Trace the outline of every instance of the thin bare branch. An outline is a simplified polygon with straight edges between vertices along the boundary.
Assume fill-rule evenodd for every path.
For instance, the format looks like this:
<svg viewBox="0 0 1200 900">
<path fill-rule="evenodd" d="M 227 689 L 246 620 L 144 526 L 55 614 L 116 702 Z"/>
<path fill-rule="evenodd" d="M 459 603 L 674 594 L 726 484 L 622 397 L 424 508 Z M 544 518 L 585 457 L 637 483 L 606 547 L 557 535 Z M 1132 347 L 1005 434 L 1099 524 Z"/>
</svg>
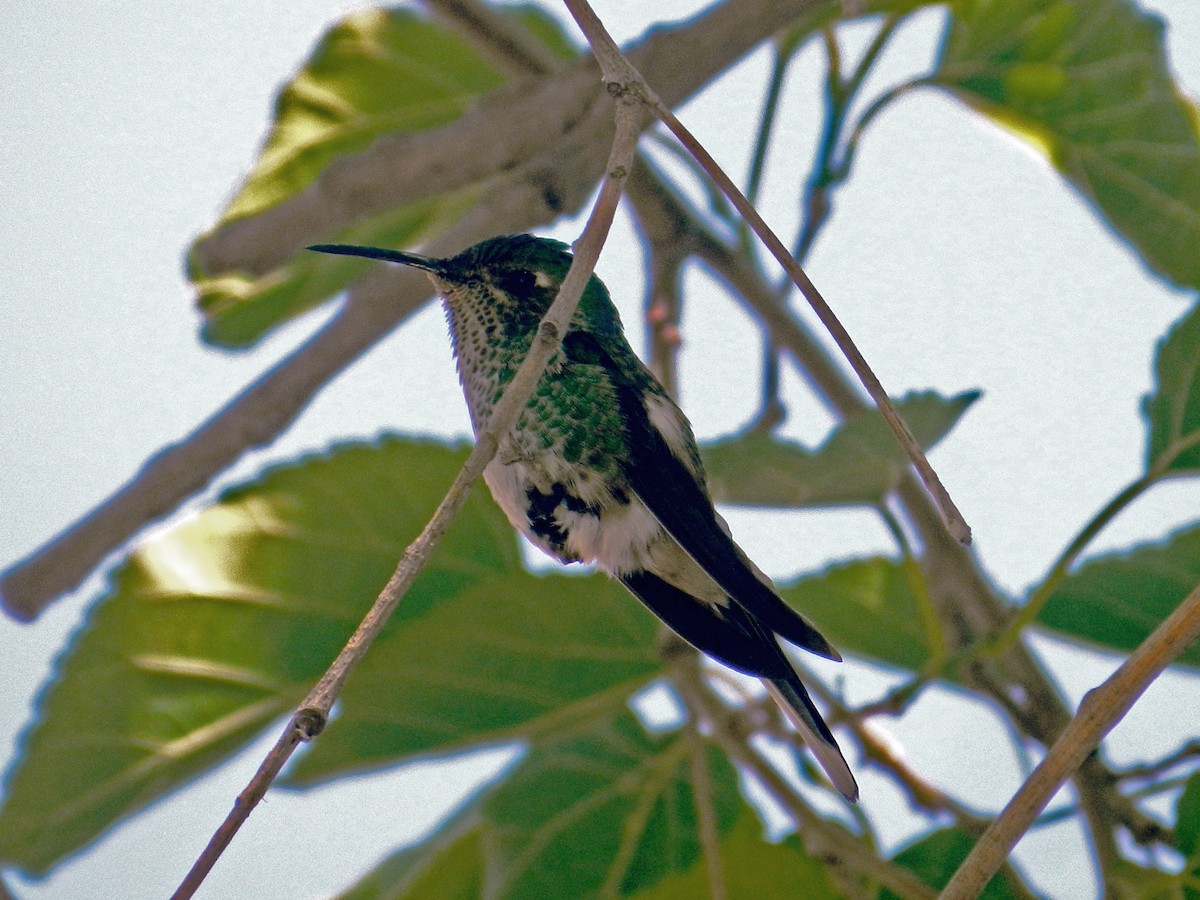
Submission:
<svg viewBox="0 0 1200 900">
<path fill-rule="evenodd" d="M 639 205 L 633 202 L 634 222 L 641 233 L 646 255 L 646 280 L 644 312 L 649 350 L 648 365 L 673 398 L 678 396 L 677 359 L 681 341 L 680 325 L 683 298 L 680 291 L 681 269 L 688 255 L 672 222 L 663 216 L 643 217 Z M 629 185 L 644 175 L 649 162 L 639 154 Z"/>
<path fill-rule="evenodd" d="M 181 900 L 192 896 L 298 745 L 321 733 L 343 684 L 365 654 L 409 588 L 466 499 L 472 487 L 496 453 L 502 437 L 511 429 L 561 342 L 609 232 L 625 180 L 632 167 L 637 138 L 645 114 L 626 76 L 619 54 L 614 58 L 603 34 L 594 41 L 610 95 L 616 102 L 616 129 L 605 180 L 580 240 L 575 243 L 573 260 L 557 297 L 541 322 L 530 350 L 494 409 L 488 425 L 436 512 L 417 539 L 407 548 L 394 574 L 343 649 L 299 708 L 283 734 L 173 896 Z"/>
<path fill-rule="evenodd" d="M 695 256 L 750 307 L 770 332 L 776 343 L 794 357 L 800 370 L 808 377 L 814 389 L 827 405 L 844 418 L 866 410 L 867 405 L 824 347 L 782 303 L 776 290 L 766 282 L 745 255 L 723 243 L 664 181 L 651 164 L 638 164 L 628 186 L 628 196 L 647 232 L 664 234 L 673 233 L 682 253 Z"/>
<path fill-rule="evenodd" d="M 713 784 L 703 736 L 694 723 L 687 725 L 686 735 L 691 751 L 691 771 L 693 799 L 697 810 L 697 825 L 708 878 L 710 900 L 726 900 L 728 893 L 724 871 L 716 813 L 713 803 Z"/>
<path fill-rule="evenodd" d="M 937 504 L 948 532 L 960 543 L 970 544 L 970 529 L 932 468 L 921 448 L 847 331 L 799 264 L 713 157 L 677 118 L 638 72 L 639 88 L 646 102 L 725 194 L 800 290 L 835 341 L 883 416 Z M 568 0 L 568 7 L 575 5 Z"/>
<path fill-rule="evenodd" d="M 910 430 L 891 402 L 885 390 L 846 330 L 810 279 L 778 238 L 715 161 L 674 115 L 661 102 L 655 108 L 667 126 L 700 162 L 719 185 L 804 295 L 841 350 L 878 408 L 941 510 L 946 528 L 955 539 L 964 544 L 970 543 L 970 529 L 942 484 Z"/>
<path fill-rule="evenodd" d="M 1019 840 L 1060 787 L 1131 707 L 1153 680 L 1176 658 L 1200 637 L 1200 587 L 1196 587 L 1180 605 L 1138 648 L 1111 677 L 1084 697 L 1077 714 L 1037 768 L 977 843 L 941 895 L 942 900 L 967 900 L 978 896 Z"/>
<path fill-rule="evenodd" d="M 1194 739 L 1185 743 L 1173 753 L 1153 763 L 1129 768 L 1117 772 L 1116 776 L 1124 782 L 1157 779 L 1167 772 L 1176 767 L 1197 761 L 1200 757 L 1200 739 Z"/>
<path fill-rule="evenodd" d="M 962 805 L 926 779 L 909 765 L 897 751 L 896 747 L 875 728 L 871 722 L 861 720 L 819 679 L 805 672 L 805 680 L 814 694 L 818 696 L 828 709 L 831 723 L 843 722 L 850 729 L 866 758 L 891 775 L 907 795 L 912 806 L 931 812 L 950 813 L 961 827 L 976 834 L 982 833 L 988 822 L 984 817 Z"/>
</svg>

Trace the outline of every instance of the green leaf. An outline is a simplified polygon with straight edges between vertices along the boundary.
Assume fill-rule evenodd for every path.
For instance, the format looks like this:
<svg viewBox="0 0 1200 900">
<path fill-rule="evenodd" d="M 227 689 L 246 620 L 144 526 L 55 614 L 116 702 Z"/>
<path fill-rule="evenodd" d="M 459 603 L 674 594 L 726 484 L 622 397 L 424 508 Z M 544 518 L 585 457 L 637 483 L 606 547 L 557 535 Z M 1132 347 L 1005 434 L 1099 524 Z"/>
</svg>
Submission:
<svg viewBox="0 0 1200 900">
<path fill-rule="evenodd" d="M 380 638 L 342 693 L 339 717 L 294 765 L 285 781 L 305 784 L 409 759 L 415 755 L 447 754 L 483 743 L 528 738 L 569 725 L 571 721 L 606 708 L 623 707 L 630 696 L 663 672 L 656 646 L 657 621 L 608 577 L 536 576 L 520 570 L 480 578 L 406 628 L 392 630 Z"/>
<path fill-rule="evenodd" d="M 952 15 L 935 79 L 973 107 L 1031 141 L 1094 206 L 1099 214 L 1134 247 L 1152 271 L 1181 285 L 1200 286 L 1200 158 L 1196 110 L 1181 95 L 1172 78 L 1164 50 L 1162 22 L 1130 0 L 952 0 Z"/>
<path fill-rule="evenodd" d="M 779 585 L 781 596 L 815 623 L 837 649 L 911 671 L 919 671 L 933 653 L 923 625 L 924 620 L 911 575 L 901 563 L 877 557 L 832 566 L 817 574 Z"/>
<path fill-rule="evenodd" d="M 1178 800 L 1176 808 L 1175 839 L 1175 846 L 1182 856 L 1200 863 L 1200 772 L 1195 772 L 1189 778 Z"/>
<path fill-rule="evenodd" d="M 1193 886 L 1196 882 L 1186 872 L 1172 873 L 1118 857 L 1109 864 L 1104 873 L 1104 881 L 1107 896 L 1131 900 L 1196 900 L 1199 895 Z"/>
<path fill-rule="evenodd" d="M 783 878 L 809 877 L 820 888 L 828 877 L 792 843 L 776 849 L 761 842 L 761 827 L 739 793 L 737 774 L 722 755 L 684 730 L 662 735 L 650 735 L 632 713 L 626 707 L 598 711 L 573 726 L 535 739 L 522 760 L 426 841 L 392 855 L 347 893 L 346 897 L 426 898 L 523 898 L 599 896 L 652 898 L 679 896 L 679 885 L 707 882 L 696 797 L 702 797 L 712 813 L 718 844 L 731 861 L 794 867 Z M 731 873 L 731 885 L 766 880 L 763 872 Z"/>
<path fill-rule="evenodd" d="M 924 836 L 895 855 L 893 861 L 917 875 L 925 883 L 937 889 L 945 887 L 956 870 L 966 858 L 976 840 L 969 833 L 957 828 L 946 828 L 934 831 Z M 1002 872 L 993 877 L 979 897 L 983 900 L 1005 900 L 1029 896 L 1029 890 L 1023 886 L 1016 884 L 1008 873 Z M 879 896 L 892 900 L 897 896 L 885 888 Z"/>
<path fill-rule="evenodd" d="M 372 267 L 371 261 L 302 250 L 286 263 L 261 276 L 238 270 L 208 275 L 194 257 L 189 258 L 189 277 L 196 291 L 196 301 L 204 317 L 201 334 L 207 343 L 227 348 L 248 347 L 277 326 L 296 317 L 343 291 Z M 366 220 L 340 233 L 336 242 L 373 246 L 400 247 L 417 245 L 450 226 L 473 205 L 479 193 L 474 188 L 412 204 Z"/>
<path fill-rule="evenodd" d="M 1135 649 L 1178 605 L 1200 580 L 1200 527 L 1194 525 L 1174 533 L 1161 543 L 1141 545 L 1128 551 L 1093 557 L 1065 578 L 1053 592 L 1038 618 L 1039 623 L 1058 632 L 1107 648 L 1125 652 Z M 1191 647 L 1178 657 L 1176 664 L 1200 667 L 1200 648 L 1200 644 Z"/>
<path fill-rule="evenodd" d="M 306 64 L 283 89 L 276 103 L 273 123 L 258 160 L 222 216 L 221 223 L 257 214 L 307 187 L 335 157 L 361 151 L 381 136 L 430 130 L 455 120 L 480 96 L 500 86 L 505 78 L 471 43 L 455 31 L 411 9 L 400 7 L 371 7 L 350 13 L 324 35 Z M 553 18 L 533 4 L 503 8 L 564 60 L 576 52 Z"/>
<path fill-rule="evenodd" d="M 411 9 L 375 7 L 352 12 L 325 34 L 304 66 L 284 88 L 277 101 L 270 133 L 249 175 L 209 233 L 198 238 L 188 253 L 188 276 L 196 287 L 207 342 L 226 347 L 249 346 L 276 326 L 336 295 L 367 269 L 363 264 L 302 252 L 272 269 L 225 265 L 211 249 L 215 237 L 232 226 L 258 217 L 306 190 L 333 161 L 364 151 L 380 138 L 408 135 L 441 127 L 459 118 L 479 97 L 503 85 L 506 77 L 459 33 Z M 329 240 L 387 246 L 413 246 L 445 230 L 472 207 L 482 188 L 476 186 L 425 199 L 365 218 L 348 208 Z M 556 55 L 568 59 L 576 52 L 554 19 L 534 5 L 502 8 Z M 304 218 L 318 215 L 310 208 L 277 227 L 303 230 Z"/>
<path fill-rule="evenodd" d="M 1155 390 L 1145 398 L 1143 405 L 1148 424 L 1147 470 L 1152 473 L 1178 473 L 1195 474 L 1200 472 L 1200 305 L 1196 305 L 1173 327 L 1158 345 L 1155 363 Z"/>
<path fill-rule="evenodd" d="M 699 791 L 711 808 L 719 834 L 729 830 L 742 803 L 735 771 L 721 754 L 681 730 L 665 736 L 650 735 L 632 713 L 627 710 L 587 724 L 575 733 L 559 733 L 535 744 L 522 762 L 488 796 L 485 806 L 487 820 L 495 829 L 496 853 L 489 890 L 512 897 L 564 897 L 631 893 L 692 865 L 701 853 L 696 795 Z M 693 778 L 697 763 L 706 769 L 702 785 Z"/>
<path fill-rule="evenodd" d="M 908 464 L 905 456 L 879 412 L 872 410 L 853 417 L 835 428 L 822 446 L 813 451 L 797 443 L 764 434 L 746 433 L 711 443 L 701 448 L 712 494 L 719 503 L 776 508 L 798 508 L 878 503 L 894 486 Z M 920 445 L 928 449 L 944 437 L 981 393 L 972 390 L 947 399 L 934 392 L 910 393 L 895 403 Z"/>
<path fill-rule="evenodd" d="M 224 760 L 298 703 L 330 662 L 389 577 L 406 545 L 424 525 L 465 458 L 465 448 L 390 438 L 373 445 L 350 445 L 265 473 L 259 480 L 224 494 L 216 504 L 147 541 L 111 574 L 111 586 L 61 660 L 54 681 L 41 695 L 34 725 L 26 732 L 0 816 L 0 860 L 39 874 L 116 822 Z M 415 671 L 405 659 L 369 659 L 350 684 L 327 735 L 336 742 L 340 724 L 361 722 L 355 703 L 369 704 L 367 719 L 393 708 L 394 723 L 430 715 L 403 750 L 414 753 L 517 733 L 526 716 L 553 722 L 556 703 L 580 702 L 655 669 L 654 621 L 629 600 L 600 625 L 605 595 L 594 601 L 581 579 L 539 579 L 523 570 L 514 531 L 483 491 L 473 493 L 372 651 L 410 653 L 420 661 Z M 486 671 L 496 686 L 485 702 L 467 700 Z M 539 639 L 547 644 L 534 664 L 513 662 Z M 412 682 L 376 674 L 390 665 L 413 673 Z M 429 705 L 442 701 L 463 706 L 434 716 Z M 596 625 L 594 634 L 580 634 L 580 623 Z M 613 592 L 604 579 L 586 579 Z M 398 692 L 365 696 L 365 690 Z M 411 631 L 423 646 L 403 637 Z"/>
<path fill-rule="evenodd" d="M 400 850 L 389 856 L 354 885 L 339 895 L 339 900 L 477 900 L 485 895 L 485 868 L 484 857 L 487 840 L 486 826 L 476 804 L 472 804 L 420 844 Z"/>
<path fill-rule="evenodd" d="M 1176 805 L 1175 844 L 1185 861 L 1182 871 L 1174 876 L 1178 883 L 1172 896 L 1180 896 L 1188 900 L 1198 900 L 1200 896 L 1200 772 L 1191 774 Z"/>
<path fill-rule="evenodd" d="M 826 867 L 805 853 L 798 838 L 790 836 L 777 843 L 768 842 L 763 835 L 762 823 L 750 808 L 745 806 L 736 823 L 720 842 L 720 873 L 725 889 L 722 895 L 735 900 L 801 898 L 805 900 L 834 900 L 842 896 L 835 890 Z M 718 895 L 712 889 L 707 859 L 700 859 L 687 870 L 670 875 L 655 885 L 634 895 L 635 900 L 685 900 Z"/>
</svg>

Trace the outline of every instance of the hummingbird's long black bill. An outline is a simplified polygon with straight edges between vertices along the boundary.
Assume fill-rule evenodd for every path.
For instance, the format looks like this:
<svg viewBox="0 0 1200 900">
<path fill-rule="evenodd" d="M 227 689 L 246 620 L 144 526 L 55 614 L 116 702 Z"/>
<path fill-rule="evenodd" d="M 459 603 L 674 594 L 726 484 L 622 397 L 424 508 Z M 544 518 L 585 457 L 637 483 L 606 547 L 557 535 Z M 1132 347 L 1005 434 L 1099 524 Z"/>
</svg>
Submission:
<svg viewBox="0 0 1200 900">
<path fill-rule="evenodd" d="M 308 245 L 307 250 L 331 254 L 361 257 L 406 265 L 436 274 L 443 270 L 443 265 L 440 259 L 425 256 L 404 251 L 367 246 L 335 244 Z"/>
</svg>

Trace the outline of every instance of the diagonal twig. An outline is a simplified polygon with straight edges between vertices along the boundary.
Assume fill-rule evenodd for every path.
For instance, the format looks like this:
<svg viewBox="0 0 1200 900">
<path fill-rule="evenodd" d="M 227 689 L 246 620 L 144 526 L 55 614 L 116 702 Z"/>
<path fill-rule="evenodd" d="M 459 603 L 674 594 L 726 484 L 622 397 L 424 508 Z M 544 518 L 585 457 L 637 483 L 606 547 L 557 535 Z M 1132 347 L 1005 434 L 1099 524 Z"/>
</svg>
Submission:
<svg viewBox="0 0 1200 900">
<path fill-rule="evenodd" d="M 793 311 L 779 301 L 777 292 L 737 248 L 716 234 L 647 166 L 637 166 L 627 188 L 642 221 L 657 229 L 671 229 L 687 253 L 696 255 L 757 316 L 791 357 L 830 409 L 847 418 L 867 408 L 851 381 Z M 952 659 L 958 659 L 965 648 L 1004 627 L 1010 617 L 1009 608 L 984 575 L 975 557 L 947 534 L 929 496 L 912 473 L 904 473 L 897 488 L 897 499 L 923 546 L 922 565 L 938 617 L 948 635 Z M 1008 713 L 1016 728 L 1049 747 L 1071 719 L 1064 701 L 1040 664 L 1021 642 L 1009 646 L 1001 657 L 964 665 L 958 673 L 970 686 L 991 698 Z M 1088 755 L 1075 780 L 1100 864 L 1118 857 L 1112 828 L 1118 821 L 1136 835 L 1146 833 L 1145 816 L 1115 789 L 1111 774 L 1098 754 Z M 898 712 L 912 700 L 924 679 L 911 681 L 902 695 L 889 697 L 883 708 Z"/>
<path fill-rule="evenodd" d="M 842 324 L 799 264 L 717 162 L 654 92 L 638 72 L 638 87 L 648 105 L 721 189 L 800 290 L 835 341 L 883 416 L 937 504 L 949 533 L 960 543 L 970 544 L 970 529 L 906 424 L 895 409 L 882 385 Z M 573 12 L 576 5 L 572 0 L 565 0 Z"/>
<path fill-rule="evenodd" d="M 970 543 L 970 529 L 903 419 L 896 410 L 885 390 L 846 330 L 810 279 L 779 239 L 713 159 L 670 111 L 659 103 L 655 108 L 669 129 L 696 157 L 719 185 L 804 295 L 843 353 L 892 430 L 898 442 L 910 459 L 941 511 L 947 530 L 960 543 Z"/>
<path fill-rule="evenodd" d="M 425 529 L 408 547 L 392 577 L 341 652 L 294 715 L 289 724 L 173 896 L 173 900 L 184 900 L 193 894 L 297 747 L 321 732 L 343 684 L 382 629 L 466 499 L 468 493 L 498 449 L 500 438 L 510 430 L 560 344 L 606 239 L 630 168 L 644 115 L 618 53 L 614 58 L 603 39 L 594 42 L 609 94 L 615 99 L 617 127 L 602 188 L 580 239 L 575 243 L 573 261 L 556 298 L 540 324 L 533 345 L 494 410 L 486 430 L 478 436 L 476 446 Z"/>
<path fill-rule="evenodd" d="M 1097 747 L 1100 741 L 1128 711 L 1149 685 L 1169 664 L 1200 637 L 1200 589 L 1199 585 L 1107 680 L 1085 696 L 1076 715 L 1036 769 L 977 843 L 941 895 L 942 900 L 968 900 L 979 895 L 1019 840 L 1063 783 Z"/>
</svg>

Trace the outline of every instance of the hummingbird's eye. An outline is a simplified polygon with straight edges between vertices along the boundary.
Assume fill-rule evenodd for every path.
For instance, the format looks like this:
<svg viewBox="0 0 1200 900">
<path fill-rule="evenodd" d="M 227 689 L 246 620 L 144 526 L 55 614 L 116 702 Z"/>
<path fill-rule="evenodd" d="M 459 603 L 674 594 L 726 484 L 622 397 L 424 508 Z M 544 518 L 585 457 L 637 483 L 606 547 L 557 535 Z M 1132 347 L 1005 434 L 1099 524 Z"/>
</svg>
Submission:
<svg viewBox="0 0 1200 900">
<path fill-rule="evenodd" d="M 537 283 L 535 273 L 528 269 L 522 268 L 517 268 L 502 272 L 497 279 L 500 288 L 509 294 L 514 296 L 523 297 L 531 295 L 536 289 Z"/>
</svg>

